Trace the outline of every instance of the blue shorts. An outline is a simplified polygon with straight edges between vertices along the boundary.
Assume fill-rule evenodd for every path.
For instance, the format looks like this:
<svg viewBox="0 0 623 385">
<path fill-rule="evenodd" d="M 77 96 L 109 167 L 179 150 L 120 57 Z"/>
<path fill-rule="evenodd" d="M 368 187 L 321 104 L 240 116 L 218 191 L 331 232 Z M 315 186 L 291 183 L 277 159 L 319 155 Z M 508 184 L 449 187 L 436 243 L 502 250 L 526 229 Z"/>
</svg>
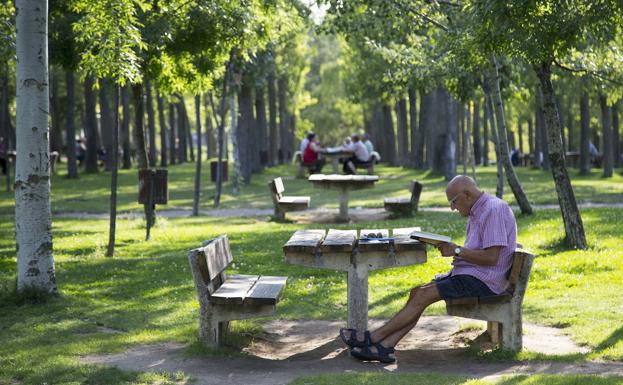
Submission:
<svg viewBox="0 0 623 385">
<path fill-rule="evenodd" d="M 489 289 L 488 286 L 478 279 L 469 275 L 457 275 L 451 276 L 449 275 L 444 277 L 434 279 L 433 282 L 435 282 L 441 298 L 445 300 L 450 299 L 470 297 L 480 297 L 492 296 L 497 295 Z"/>
</svg>

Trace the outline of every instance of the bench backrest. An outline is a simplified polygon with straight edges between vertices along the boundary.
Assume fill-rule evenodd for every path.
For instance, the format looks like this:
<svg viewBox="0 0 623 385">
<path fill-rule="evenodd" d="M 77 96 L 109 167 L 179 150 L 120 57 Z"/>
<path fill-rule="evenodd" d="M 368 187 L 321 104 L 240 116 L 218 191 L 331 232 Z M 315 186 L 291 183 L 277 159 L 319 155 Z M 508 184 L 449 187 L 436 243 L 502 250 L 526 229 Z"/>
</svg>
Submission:
<svg viewBox="0 0 623 385">
<path fill-rule="evenodd" d="M 226 278 L 224 271 L 233 259 L 229 245 L 228 239 L 226 235 L 221 236 L 205 242 L 202 247 L 189 251 L 189 260 L 194 281 L 198 296 L 200 297 L 206 294 L 210 295 L 216 291 L 222 284 Z"/>
<path fill-rule="evenodd" d="M 283 196 L 284 188 L 283 184 L 282 179 L 281 177 L 278 177 L 269 182 L 268 185 L 271 192 L 271 196 L 275 204 L 278 203 L 279 199 Z"/>
<path fill-rule="evenodd" d="M 423 186 L 421 183 L 416 180 L 413 180 L 411 184 L 410 191 L 412 192 L 411 197 L 411 201 L 414 205 L 416 207 L 418 205 Z"/>
<path fill-rule="evenodd" d="M 509 275 L 509 286 L 508 290 L 515 297 L 523 298 L 527 285 L 534 259 L 534 255 L 523 249 L 517 248 L 513 256 L 513 263 Z"/>
</svg>

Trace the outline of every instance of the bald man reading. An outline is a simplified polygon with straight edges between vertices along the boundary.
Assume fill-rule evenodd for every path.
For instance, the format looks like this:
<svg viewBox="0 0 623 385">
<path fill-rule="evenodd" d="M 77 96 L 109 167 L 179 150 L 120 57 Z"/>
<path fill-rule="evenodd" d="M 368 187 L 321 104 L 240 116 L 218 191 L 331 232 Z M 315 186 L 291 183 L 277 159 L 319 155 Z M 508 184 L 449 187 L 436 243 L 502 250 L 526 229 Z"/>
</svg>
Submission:
<svg viewBox="0 0 623 385">
<path fill-rule="evenodd" d="M 411 289 L 407 304 L 383 326 L 373 332 L 350 329 L 340 329 L 340 337 L 351 350 L 351 355 L 362 360 L 390 363 L 396 360 L 394 347 L 417 323 L 424 309 L 437 301 L 456 298 L 492 296 L 504 292 L 508 284 L 507 275 L 512 263 L 512 256 L 516 247 L 516 223 L 512 210 L 505 201 L 479 190 L 474 180 L 466 176 L 457 176 L 447 184 L 446 195 L 452 210 L 458 210 L 460 215 L 467 218 L 465 246 L 459 246 L 453 243 L 445 243 L 438 246 L 442 256 L 453 258 L 451 271 L 429 283 Z"/>
</svg>

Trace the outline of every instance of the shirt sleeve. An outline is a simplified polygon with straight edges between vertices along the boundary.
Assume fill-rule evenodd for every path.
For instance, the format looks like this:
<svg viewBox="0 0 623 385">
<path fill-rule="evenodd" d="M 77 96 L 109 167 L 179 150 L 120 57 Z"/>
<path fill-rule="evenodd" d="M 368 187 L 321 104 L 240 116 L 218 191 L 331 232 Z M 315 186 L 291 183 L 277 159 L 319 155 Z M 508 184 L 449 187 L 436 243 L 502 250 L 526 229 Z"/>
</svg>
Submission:
<svg viewBox="0 0 623 385">
<path fill-rule="evenodd" d="M 484 216 L 482 226 L 482 247 L 485 249 L 494 246 L 500 246 L 505 247 L 509 245 L 508 234 L 508 222 L 506 219 L 507 215 L 505 207 L 495 206 Z"/>
</svg>

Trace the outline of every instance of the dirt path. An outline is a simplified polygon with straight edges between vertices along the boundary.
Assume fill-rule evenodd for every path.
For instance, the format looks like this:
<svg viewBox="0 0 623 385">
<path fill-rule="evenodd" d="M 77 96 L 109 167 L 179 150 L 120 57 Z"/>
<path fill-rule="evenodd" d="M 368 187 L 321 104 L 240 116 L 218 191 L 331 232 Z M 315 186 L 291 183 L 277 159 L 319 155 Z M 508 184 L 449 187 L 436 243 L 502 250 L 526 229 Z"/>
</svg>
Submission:
<svg viewBox="0 0 623 385">
<path fill-rule="evenodd" d="M 466 342 L 472 340 L 482 332 L 484 323 L 477 323 L 447 316 L 422 317 L 419 325 L 397 347 L 398 363 L 389 365 L 377 363 L 363 363 L 349 357 L 343 345 L 336 336 L 337 331 L 344 323 L 340 321 L 272 321 L 264 325 L 264 333 L 245 349 L 246 357 L 215 357 L 190 358 L 184 355 L 185 346 L 177 343 L 167 343 L 158 345 L 138 346 L 124 353 L 83 357 L 82 363 L 111 365 L 124 370 L 183 372 L 197 379 L 196 384 L 256 384 L 261 385 L 284 384 L 304 375 L 373 371 L 380 372 L 434 372 L 459 374 L 479 378 L 492 378 L 513 374 L 555 373 L 576 374 L 623 375 L 623 362 L 587 362 L 575 364 L 545 361 L 507 362 L 478 361 L 465 355 Z M 527 324 L 524 328 L 524 350 L 553 354 L 566 354 L 587 352 L 586 348 L 578 347 L 558 329 Z M 381 321 L 372 319 L 371 326 L 378 326 Z"/>
</svg>

